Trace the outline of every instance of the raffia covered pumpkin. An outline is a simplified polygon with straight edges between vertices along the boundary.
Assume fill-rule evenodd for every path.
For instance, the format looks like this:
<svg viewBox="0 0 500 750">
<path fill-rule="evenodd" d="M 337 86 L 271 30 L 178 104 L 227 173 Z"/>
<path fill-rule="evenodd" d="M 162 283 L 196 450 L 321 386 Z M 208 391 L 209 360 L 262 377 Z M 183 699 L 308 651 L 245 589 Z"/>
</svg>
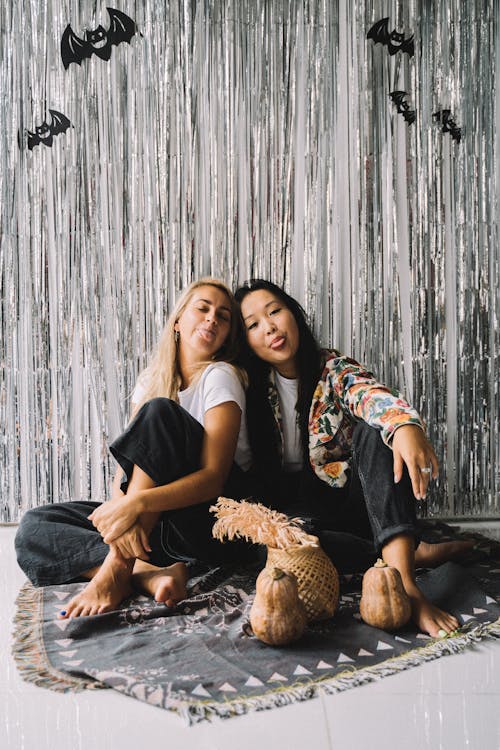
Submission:
<svg viewBox="0 0 500 750">
<path fill-rule="evenodd" d="M 209 509 L 218 517 L 213 529 L 213 536 L 220 540 L 242 538 L 258 544 L 267 545 L 267 568 L 277 567 L 294 575 L 297 580 L 299 597 L 304 604 L 309 622 L 332 617 L 337 607 L 339 599 L 339 579 L 337 571 L 330 560 L 321 548 L 318 538 L 308 534 L 301 526 L 302 520 L 298 518 L 290 518 L 286 515 L 270 509 L 259 503 L 244 501 L 237 501 L 223 497 L 219 497 L 217 504 Z"/>
<path fill-rule="evenodd" d="M 261 571 L 256 582 L 256 595 L 250 611 L 250 623 L 255 636 L 260 640 L 269 645 L 286 645 L 298 639 L 304 632 L 307 622 L 307 616 L 304 606 L 299 598 L 296 577 L 276 567 L 270 567 Z"/>
<path fill-rule="evenodd" d="M 388 566 L 383 560 L 379 559 L 372 568 L 368 569 L 364 575 L 362 585 L 362 594 L 360 604 L 360 613 L 364 622 L 374 627 L 385 630 L 396 630 L 408 622 L 411 616 L 411 608 L 410 601 L 404 589 L 400 573 L 396 568 Z"/>
<path fill-rule="evenodd" d="M 296 577 L 298 585 L 298 594 L 305 607 L 309 622 L 330 618 L 334 615 L 339 601 L 339 577 L 336 569 L 331 561 L 321 548 L 317 537 L 310 535 L 301 545 L 295 545 L 282 549 L 268 547 L 266 567 L 277 565 Z"/>
</svg>

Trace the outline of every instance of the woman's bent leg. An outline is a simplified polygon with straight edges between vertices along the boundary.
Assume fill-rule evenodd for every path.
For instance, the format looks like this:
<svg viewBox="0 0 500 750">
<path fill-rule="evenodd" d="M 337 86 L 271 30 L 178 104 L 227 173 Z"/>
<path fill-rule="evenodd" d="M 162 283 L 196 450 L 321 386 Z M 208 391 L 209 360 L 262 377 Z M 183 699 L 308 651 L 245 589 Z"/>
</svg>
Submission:
<svg viewBox="0 0 500 750">
<path fill-rule="evenodd" d="M 379 431 L 362 422 L 356 426 L 353 436 L 353 475 L 351 479 L 349 491 L 349 501 L 358 501 L 358 495 L 362 493 L 377 550 L 381 551 L 383 547 L 392 537 L 403 534 L 408 535 L 417 540 L 416 500 L 413 494 L 410 479 L 405 467 L 402 478 L 399 483 L 394 483 L 393 458 L 392 450 L 384 444 Z"/>
<path fill-rule="evenodd" d="M 165 398 L 155 398 L 145 404 L 140 410 L 125 432 L 111 445 L 110 450 L 125 471 L 126 479 L 122 487 L 126 493 L 137 467 L 156 485 L 164 485 L 199 469 L 204 433 L 202 425 L 177 403 Z M 214 501 L 210 501 L 162 513 L 150 536 L 152 551 L 150 562 L 158 566 L 168 566 L 177 561 L 189 562 L 194 559 L 210 563 L 220 563 L 240 556 L 249 546 L 235 542 L 224 545 L 212 537 L 212 528 L 216 518 L 208 511 Z M 233 498 L 246 495 L 241 471 L 234 466 L 224 488 Z"/>
<path fill-rule="evenodd" d="M 410 599 L 413 620 L 420 629 L 437 638 L 441 630 L 447 633 L 458 627 L 458 621 L 452 616 L 430 603 L 423 595 L 417 585 L 415 577 L 415 549 L 418 544 L 417 538 L 416 503 L 412 490 L 409 475 L 405 468 L 403 477 L 398 484 L 394 482 L 392 452 L 383 442 L 378 431 L 363 423 L 356 426 L 353 438 L 353 447 L 354 469 L 358 475 L 373 532 L 376 545 L 386 563 L 398 569 L 401 575 L 404 588 Z M 352 485 L 352 490 L 356 492 L 356 481 Z"/>
<path fill-rule="evenodd" d="M 134 467 L 138 466 L 157 485 L 165 485 L 199 469 L 204 433 L 202 425 L 177 403 L 169 399 L 160 397 L 151 400 L 144 404 L 125 431 L 111 444 L 110 451 L 124 470 L 127 480 L 122 488 L 126 492 Z"/>
</svg>

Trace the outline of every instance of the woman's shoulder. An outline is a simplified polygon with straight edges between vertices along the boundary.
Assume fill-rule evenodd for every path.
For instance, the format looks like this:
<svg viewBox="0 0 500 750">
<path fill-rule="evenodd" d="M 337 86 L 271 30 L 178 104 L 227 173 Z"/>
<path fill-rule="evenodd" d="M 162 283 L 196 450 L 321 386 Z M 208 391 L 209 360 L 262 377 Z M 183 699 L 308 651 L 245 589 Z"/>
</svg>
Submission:
<svg viewBox="0 0 500 750">
<path fill-rule="evenodd" d="M 221 384 L 232 385 L 239 389 L 244 388 L 245 382 L 243 371 L 239 368 L 231 363 L 223 361 L 218 361 L 209 364 L 205 369 L 202 375 L 203 381 L 209 385 L 217 385 Z"/>
<path fill-rule="evenodd" d="M 326 349 L 326 348 L 321 350 L 321 360 L 323 368 L 327 367 L 331 367 L 336 361 L 341 360 L 348 360 L 348 358 L 338 350 L 332 348 Z"/>
<path fill-rule="evenodd" d="M 336 379 L 343 379 L 347 377 L 363 378 L 364 379 L 368 378 L 373 379 L 373 373 L 366 368 L 363 364 L 351 357 L 342 353 L 338 350 L 332 349 L 327 350 L 323 350 L 323 363 L 322 372 L 320 380 L 323 381 L 332 377 Z"/>
</svg>

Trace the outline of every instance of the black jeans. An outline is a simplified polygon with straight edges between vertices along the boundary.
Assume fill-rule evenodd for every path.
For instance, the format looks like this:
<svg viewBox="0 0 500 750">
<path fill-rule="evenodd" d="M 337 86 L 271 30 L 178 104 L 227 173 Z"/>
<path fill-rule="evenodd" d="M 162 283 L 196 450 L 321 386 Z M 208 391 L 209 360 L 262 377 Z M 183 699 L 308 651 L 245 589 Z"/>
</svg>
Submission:
<svg viewBox="0 0 500 750">
<path fill-rule="evenodd" d="M 383 443 L 379 431 L 360 421 L 354 429 L 352 448 L 352 470 L 347 484 L 341 488 L 333 488 L 318 478 L 311 470 L 290 474 L 283 472 L 277 476 L 256 477 L 254 488 L 256 498 L 292 516 L 298 516 L 305 520 L 307 530 L 319 537 L 322 547 L 338 568 L 343 571 L 364 571 L 373 564 L 384 546 L 390 539 L 400 534 L 410 535 L 418 545 L 419 534 L 416 516 L 416 500 L 413 494 L 409 475 L 405 467 L 402 479 L 398 484 L 394 484 L 393 451 Z"/>
<path fill-rule="evenodd" d="M 58 584 L 77 580 L 86 571 L 101 564 L 110 550 L 87 517 L 100 503 L 74 501 L 44 506 L 27 511 L 21 521 L 15 540 L 18 563 L 33 584 L 39 586 Z M 110 450 L 125 472 L 122 488 L 125 493 L 135 464 L 147 473 L 157 485 L 165 485 L 199 469 L 204 432 L 202 425 L 177 403 L 165 398 L 156 398 L 145 404 L 124 432 L 110 445 Z M 211 536 L 215 517 L 209 511 L 212 500 L 180 509 L 164 512 L 149 537 L 151 549 L 150 562 L 161 567 L 180 560 L 188 562 L 195 559 L 210 564 L 249 559 L 255 555 L 255 549 L 243 542 L 220 543 Z M 245 496 L 247 487 L 245 474 L 234 464 L 224 488 L 224 494 L 237 499 Z"/>
</svg>

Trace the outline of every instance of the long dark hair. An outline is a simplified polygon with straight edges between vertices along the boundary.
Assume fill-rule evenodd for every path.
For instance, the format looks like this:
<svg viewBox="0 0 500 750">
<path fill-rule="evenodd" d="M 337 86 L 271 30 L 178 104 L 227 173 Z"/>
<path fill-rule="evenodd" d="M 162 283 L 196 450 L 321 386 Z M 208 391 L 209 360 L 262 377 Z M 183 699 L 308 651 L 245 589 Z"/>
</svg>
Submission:
<svg viewBox="0 0 500 750">
<path fill-rule="evenodd" d="M 298 373 L 298 396 L 296 408 L 300 430 L 304 462 L 304 466 L 308 466 L 308 419 L 311 401 L 317 383 L 321 375 L 323 363 L 323 354 L 309 326 L 304 309 L 297 301 L 276 284 L 262 279 L 251 279 L 237 289 L 234 296 L 240 304 L 247 295 L 255 291 L 264 290 L 274 295 L 292 314 L 297 324 L 299 335 L 299 345 L 296 357 Z M 278 446 L 274 419 L 267 397 L 267 392 L 271 365 L 258 358 L 247 344 L 243 354 L 244 364 L 249 376 L 250 384 L 247 396 L 247 423 L 250 443 L 256 464 L 264 469 L 276 468 L 278 461 Z"/>
</svg>

